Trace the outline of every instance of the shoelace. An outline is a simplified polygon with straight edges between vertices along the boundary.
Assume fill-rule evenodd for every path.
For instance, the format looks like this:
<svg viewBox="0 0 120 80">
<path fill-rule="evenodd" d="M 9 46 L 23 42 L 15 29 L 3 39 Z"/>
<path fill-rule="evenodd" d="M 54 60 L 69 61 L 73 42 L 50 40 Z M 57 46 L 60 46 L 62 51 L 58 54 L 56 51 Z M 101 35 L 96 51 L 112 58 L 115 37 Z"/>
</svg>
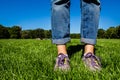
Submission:
<svg viewBox="0 0 120 80">
<path fill-rule="evenodd" d="M 90 58 L 91 60 L 91 65 L 94 66 L 99 66 L 100 65 L 98 61 L 98 58 L 94 55 L 91 53 L 89 53 L 85 55 L 85 58 Z"/>
<path fill-rule="evenodd" d="M 68 57 L 63 54 L 59 54 L 58 59 L 58 65 L 60 66 L 64 65 L 65 59 L 66 58 Z"/>
</svg>

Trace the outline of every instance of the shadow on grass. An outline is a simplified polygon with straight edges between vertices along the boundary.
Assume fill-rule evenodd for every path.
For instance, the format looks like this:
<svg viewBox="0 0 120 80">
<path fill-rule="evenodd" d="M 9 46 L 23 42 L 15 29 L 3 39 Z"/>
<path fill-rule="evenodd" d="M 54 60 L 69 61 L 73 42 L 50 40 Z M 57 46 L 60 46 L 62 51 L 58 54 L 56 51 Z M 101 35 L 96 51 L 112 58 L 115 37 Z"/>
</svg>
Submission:
<svg viewBox="0 0 120 80">
<path fill-rule="evenodd" d="M 81 58 L 83 56 L 84 52 L 84 45 L 83 45 L 77 44 L 79 45 L 72 45 L 67 48 L 67 51 L 70 59 L 75 53 L 76 53 L 82 50 L 82 53 Z M 101 62 L 102 68 L 106 68 L 107 67 L 107 63 L 105 64 L 104 65 L 105 61 L 103 60 L 102 59 L 100 56 L 98 56 Z M 95 46 L 94 52 L 96 55 L 96 51 L 99 49 L 97 48 L 102 48 L 102 46 L 97 46 L 96 48 Z"/>
<path fill-rule="evenodd" d="M 67 51 L 70 59 L 76 52 L 77 52 L 81 51 L 81 49 L 83 54 L 84 49 L 83 51 L 84 47 L 84 45 L 78 45 L 80 44 L 76 45 L 72 45 L 67 48 Z M 84 54 L 80 55 L 82 56 Z"/>
</svg>

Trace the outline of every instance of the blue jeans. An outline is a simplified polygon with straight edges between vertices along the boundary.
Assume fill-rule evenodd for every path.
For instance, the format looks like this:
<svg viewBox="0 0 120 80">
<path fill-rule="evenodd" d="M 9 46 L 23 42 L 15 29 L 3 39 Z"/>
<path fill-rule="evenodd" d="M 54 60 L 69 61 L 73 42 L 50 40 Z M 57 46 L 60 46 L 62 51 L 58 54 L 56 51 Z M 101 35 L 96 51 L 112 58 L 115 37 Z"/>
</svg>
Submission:
<svg viewBox="0 0 120 80">
<path fill-rule="evenodd" d="M 52 30 L 52 42 L 55 44 L 65 44 L 70 41 L 70 0 L 52 0 L 52 14 L 51 18 Z M 82 43 L 95 45 L 96 43 L 97 34 L 99 22 L 100 7 L 100 3 L 99 0 L 81 0 L 81 41 Z"/>
</svg>

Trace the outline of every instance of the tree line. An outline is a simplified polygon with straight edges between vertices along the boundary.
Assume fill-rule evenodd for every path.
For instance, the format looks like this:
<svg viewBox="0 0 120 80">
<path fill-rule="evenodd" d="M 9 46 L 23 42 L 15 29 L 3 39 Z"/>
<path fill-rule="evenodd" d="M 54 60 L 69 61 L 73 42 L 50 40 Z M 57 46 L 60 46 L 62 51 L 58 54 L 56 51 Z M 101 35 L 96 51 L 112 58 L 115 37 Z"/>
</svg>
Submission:
<svg viewBox="0 0 120 80">
<path fill-rule="evenodd" d="M 112 39 L 120 39 L 120 25 L 115 27 L 110 27 L 106 30 L 102 29 L 98 29 L 98 33 L 97 37 L 99 38 Z"/>
<path fill-rule="evenodd" d="M 51 30 L 45 30 L 41 28 L 36 29 L 32 30 L 21 30 L 23 29 L 19 26 L 5 27 L 7 26 L 0 25 L 0 39 L 36 39 L 34 38 L 39 39 L 50 39 L 52 34 L 51 35 Z M 106 30 L 102 29 L 98 29 L 98 33 L 97 37 L 99 38 L 112 39 L 120 39 L 120 24 L 119 26 L 113 27 L 111 27 Z M 78 33 L 72 33 L 71 32 L 70 37 L 73 38 L 79 39 L 80 38 L 80 34 Z"/>
<path fill-rule="evenodd" d="M 37 38 L 38 39 L 51 38 L 51 30 L 45 30 L 40 28 L 32 30 L 21 30 L 23 29 L 19 26 L 6 27 L 2 25 L 0 25 L 0 39 L 33 39 Z"/>
</svg>

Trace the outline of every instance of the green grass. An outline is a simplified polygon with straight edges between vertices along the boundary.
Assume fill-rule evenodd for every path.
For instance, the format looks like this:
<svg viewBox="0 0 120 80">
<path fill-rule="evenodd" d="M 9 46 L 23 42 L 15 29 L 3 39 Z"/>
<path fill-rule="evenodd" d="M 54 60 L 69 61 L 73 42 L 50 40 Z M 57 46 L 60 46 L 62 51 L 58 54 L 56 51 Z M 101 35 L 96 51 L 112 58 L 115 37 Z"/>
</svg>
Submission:
<svg viewBox="0 0 120 80">
<path fill-rule="evenodd" d="M 0 40 L 0 80 L 120 80 L 120 40 L 114 39 L 100 39 L 97 41 L 96 50 L 95 48 L 96 55 L 100 57 L 101 58 L 102 66 L 102 71 L 98 73 L 98 72 L 93 73 L 93 72 L 88 71 L 84 66 L 82 60 L 81 61 L 82 49 L 80 48 L 83 48 L 80 43 L 80 39 L 76 40 L 75 39 L 71 40 L 71 43 L 68 43 L 67 47 L 68 49 L 70 59 L 71 71 L 65 73 L 61 72 L 56 72 L 54 71 L 54 67 L 55 61 L 57 54 L 56 46 L 51 44 L 51 41 L 49 40 L 41 40 L 19 39 L 9 39 L 7 40 L 4 39 Z"/>
</svg>

